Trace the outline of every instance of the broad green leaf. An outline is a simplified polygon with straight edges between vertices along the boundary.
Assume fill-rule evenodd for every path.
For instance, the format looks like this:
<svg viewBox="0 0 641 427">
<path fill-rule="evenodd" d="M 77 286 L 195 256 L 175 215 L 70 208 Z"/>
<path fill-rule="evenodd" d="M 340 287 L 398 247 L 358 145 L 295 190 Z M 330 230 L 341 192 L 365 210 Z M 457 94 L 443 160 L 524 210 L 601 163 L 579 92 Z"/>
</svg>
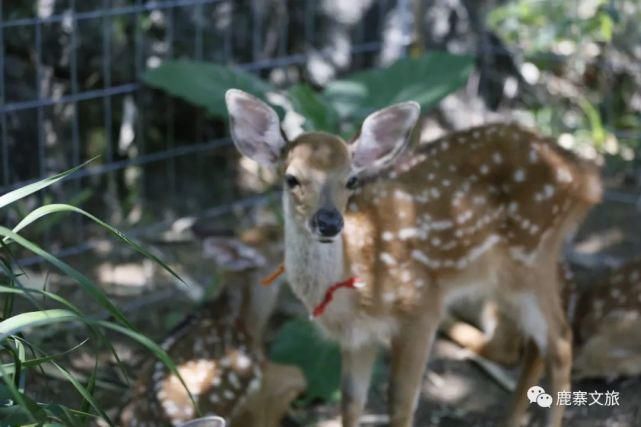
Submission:
<svg viewBox="0 0 641 427">
<path fill-rule="evenodd" d="M 0 322 L 0 342 L 7 337 L 28 328 L 43 325 L 50 325 L 56 323 L 73 321 L 78 320 L 78 315 L 68 310 L 60 309 L 50 309 L 31 312 L 25 312 L 13 316 Z"/>
<path fill-rule="evenodd" d="M 294 110 L 304 116 L 306 120 L 303 125 L 306 131 L 323 131 L 331 133 L 338 133 L 339 129 L 338 115 L 331 104 L 325 99 L 324 95 L 317 93 L 309 86 L 305 84 L 298 84 L 290 88 L 287 93 L 289 98 L 293 104 Z"/>
<path fill-rule="evenodd" d="M 49 263 L 53 265 L 78 283 L 104 308 L 121 323 L 131 328 L 132 327 L 124 315 L 106 296 L 103 291 L 99 288 L 88 278 L 61 260 L 48 253 L 38 246 L 10 230 L 4 227 L 0 226 L 0 236 L 9 238 L 21 246 L 27 249 L 36 255 L 39 256 Z"/>
<path fill-rule="evenodd" d="M 329 83 L 324 92 L 326 97 L 343 118 L 357 125 L 370 113 L 394 103 L 413 100 L 419 103 L 425 112 L 447 95 L 461 87 L 466 81 L 473 68 L 473 57 L 439 52 L 432 52 L 417 58 L 404 58 L 385 68 L 366 70 Z"/>
<path fill-rule="evenodd" d="M 308 385 L 305 394 L 307 400 L 318 398 L 329 400 L 336 397 L 340 384 L 340 353 L 338 345 L 323 338 L 318 330 L 310 321 L 303 319 L 296 319 L 286 323 L 278 333 L 273 342 L 270 350 L 270 354 L 273 361 L 285 364 L 291 364 L 297 366 L 303 371 Z"/>
<path fill-rule="evenodd" d="M 16 201 L 28 196 L 61 180 L 70 175 L 94 160 L 95 157 L 86 162 L 66 171 L 22 187 L 0 196 L 0 209 Z"/>
<path fill-rule="evenodd" d="M 81 209 L 71 205 L 65 204 L 49 204 L 38 208 L 32 211 L 15 226 L 12 231 L 16 234 L 29 225 L 41 218 L 56 213 L 73 212 L 83 215 L 109 231 L 118 238 L 125 242 L 135 250 L 144 256 L 156 262 L 183 284 L 187 285 L 169 266 L 157 257 L 146 250 L 139 244 L 115 228 L 91 214 Z M 4 237 L 5 242 L 9 241 L 9 237 Z"/>
<path fill-rule="evenodd" d="M 168 61 L 156 68 L 146 72 L 143 77 L 143 81 L 150 86 L 164 90 L 173 95 L 184 99 L 199 106 L 206 108 L 209 113 L 220 118 L 227 118 L 227 112 L 224 97 L 226 91 L 231 88 L 236 88 L 250 93 L 265 100 L 265 94 L 273 90 L 272 86 L 255 76 L 240 69 L 205 62 L 182 60 Z"/>
</svg>

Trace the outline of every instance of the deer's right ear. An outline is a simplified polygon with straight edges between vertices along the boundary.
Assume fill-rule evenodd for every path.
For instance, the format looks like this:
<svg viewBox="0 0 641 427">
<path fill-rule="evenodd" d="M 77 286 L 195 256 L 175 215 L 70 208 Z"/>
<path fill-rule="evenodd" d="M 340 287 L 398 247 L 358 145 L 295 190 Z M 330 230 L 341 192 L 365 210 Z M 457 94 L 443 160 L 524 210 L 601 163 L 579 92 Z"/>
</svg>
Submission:
<svg viewBox="0 0 641 427">
<path fill-rule="evenodd" d="M 247 93 L 237 89 L 230 89 L 224 94 L 230 119 L 230 129 L 232 138 L 237 148 L 242 154 L 263 165 L 274 165 L 281 160 L 286 142 L 281 133 L 279 118 L 275 111 L 261 100 Z"/>
</svg>

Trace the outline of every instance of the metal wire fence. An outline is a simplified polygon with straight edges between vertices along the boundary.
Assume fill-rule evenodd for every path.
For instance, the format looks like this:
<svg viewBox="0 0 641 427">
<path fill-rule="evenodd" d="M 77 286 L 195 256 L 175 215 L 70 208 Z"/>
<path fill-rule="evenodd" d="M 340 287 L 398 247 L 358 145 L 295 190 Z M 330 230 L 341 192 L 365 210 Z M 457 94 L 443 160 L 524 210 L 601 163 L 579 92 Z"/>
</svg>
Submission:
<svg viewBox="0 0 641 427">
<path fill-rule="evenodd" d="M 280 81 L 282 86 L 300 77 L 313 54 L 323 53 L 323 38 L 337 30 L 317 0 L 292 0 L 280 2 L 286 9 L 272 7 L 276 3 L 258 0 L 41 0 L 37 1 L 0 2 L 0 194 L 99 155 L 99 159 L 53 190 L 56 198 L 71 199 L 89 189 L 90 193 L 78 199 L 134 236 L 164 227 L 175 217 L 188 213 L 212 218 L 229 212 L 235 207 L 262 202 L 261 196 L 242 198 L 221 182 L 228 170 L 229 142 L 222 127 L 210 123 L 204 113 L 180 104 L 176 100 L 145 88 L 140 82 L 144 71 L 174 57 L 226 63 Z M 415 30 L 411 0 L 378 0 L 359 2 L 365 9 L 339 26 L 349 38 L 350 69 L 373 65 L 383 46 L 383 32 L 391 13 L 398 19 L 402 51 L 409 43 Z M 50 239 L 58 256 L 77 255 L 91 249 L 94 233 L 79 219 L 64 238 Z M 635 196 L 610 192 L 609 199 L 625 203 L 637 202 Z M 480 45 L 476 53 L 481 55 L 497 46 Z M 209 194 L 210 181 L 216 181 L 216 195 Z M 28 258 L 22 264 L 38 263 L 37 258 Z"/>
<path fill-rule="evenodd" d="M 203 113 L 194 111 L 193 123 L 186 124 L 176 117 L 176 100 L 147 89 L 140 82 L 145 70 L 171 58 L 185 58 L 229 64 L 266 76 L 278 69 L 285 73 L 300 72 L 312 52 L 321 50 L 320 32 L 325 24 L 319 2 L 312 0 L 296 0 L 292 10 L 276 11 L 267 8 L 271 3 L 258 0 L 144 0 L 42 1 L 34 2 L 1 2 L 0 10 L 0 193 L 4 193 L 81 162 L 97 154 L 100 159 L 70 177 L 64 185 L 54 190 L 56 196 L 68 199 L 88 188 L 95 189 L 86 202 L 118 225 L 125 224 L 129 234 L 134 236 L 162 225 L 183 211 L 166 209 L 167 205 L 153 200 L 171 193 L 174 205 L 185 195 L 179 184 L 181 170 L 194 168 L 206 175 L 201 156 L 221 156 L 230 142 L 222 129 L 208 123 Z M 360 20 L 349 28 L 351 61 L 374 55 L 380 50 L 385 14 L 392 11 L 404 18 L 404 30 L 409 39 L 411 9 L 408 0 L 376 0 L 363 13 L 372 15 L 376 19 Z M 49 239 L 59 256 L 76 255 L 92 248 L 86 224 L 78 219 L 68 239 Z M 212 217 L 261 200 L 255 197 L 238 200 L 236 194 L 210 199 L 188 206 L 190 211 Z M 125 217 L 132 212 L 123 212 L 119 199 L 132 198 L 149 212 L 141 219 L 127 222 Z M 139 174 L 136 193 L 123 193 L 122 186 L 132 171 Z M 281 19 L 277 34 L 268 33 L 267 24 L 272 19 Z M 179 165 L 184 158 L 190 158 L 191 166 Z M 183 132 L 184 126 L 195 126 L 194 132 Z M 22 264 L 36 263 L 38 258 L 28 258 Z"/>
</svg>

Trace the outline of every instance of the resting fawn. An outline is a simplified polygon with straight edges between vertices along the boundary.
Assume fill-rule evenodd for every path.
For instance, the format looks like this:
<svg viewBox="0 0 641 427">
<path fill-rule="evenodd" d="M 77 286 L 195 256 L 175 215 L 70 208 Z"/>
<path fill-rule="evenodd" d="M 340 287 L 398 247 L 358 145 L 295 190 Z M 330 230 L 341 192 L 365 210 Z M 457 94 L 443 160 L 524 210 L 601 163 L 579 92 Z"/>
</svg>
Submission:
<svg viewBox="0 0 641 427">
<path fill-rule="evenodd" d="M 379 344 L 391 345 L 391 376 L 389 388 L 390 424 L 394 427 L 411 427 L 429 351 L 444 308 L 456 295 L 494 293 L 510 311 L 529 339 L 523 369 L 506 424 L 516 426 L 527 406 L 526 390 L 538 380 L 545 364 L 553 392 L 570 389 L 571 335 L 561 303 L 556 266 L 564 240 L 571 234 L 590 206 L 600 200 L 601 188 L 597 170 L 553 143 L 517 126 L 493 125 L 456 133 L 431 143 L 427 149 L 394 163 L 407 145 L 421 109 L 415 102 L 399 103 L 367 116 L 358 134 L 350 144 L 336 136 L 319 132 L 303 133 L 292 141 L 285 140 L 276 112 L 256 97 L 232 88 L 226 95 L 232 139 L 242 154 L 264 165 L 278 165 L 284 177 L 283 205 L 285 225 L 285 272 L 294 292 L 311 312 L 333 284 L 356 277 L 363 286 L 338 291 L 317 324 L 331 337 L 339 341 L 342 351 L 342 422 L 345 427 L 357 426 L 369 387 L 371 370 Z M 560 426 L 564 407 L 550 408 L 548 426 Z"/>
<path fill-rule="evenodd" d="M 575 360 L 574 372 L 577 377 L 598 377 L 615 378 L 619 376 L 633 376 L 641 374 L 641 257 L 637 257 L 610 272 L 604 279 L 592 284 L 582 292 L 578 292 L 576 308 L 574 312 L 574 328 L 578 350 Z"/>
<path fill-rule="evenodd" d="M 214 414 L 228 419 L 231 427 L 278 427 L 290 404 L 305 388 L 305 378 L 298 367 L 276 364 L 264 359 L 262 348 L 263 329 L 274 307 L 278 287 L 262 287 L 258 284 L 261 277 L 265 275 L 268 262 L 280 256 L 280 239 L 273 234 L 278 227 L 262 226 L 247 230 L 238 238 L 210 236 L 203 241 L 205 256 L 212 259 L 224 271 L 227 284 L 222 294 L 212 303 L 207 304 L 183 322 L 164 341 L 162 346 L 176 364 L 178 371 L 192 394 L 202 415 Z M 132 399 L 121 415 L 120 425 L 132 427 L 157 427 L 165 425 L 180 425 L 199 416 L 182 383 L 160 362 L 147 364 L 139 379 Z"/>
</svg>

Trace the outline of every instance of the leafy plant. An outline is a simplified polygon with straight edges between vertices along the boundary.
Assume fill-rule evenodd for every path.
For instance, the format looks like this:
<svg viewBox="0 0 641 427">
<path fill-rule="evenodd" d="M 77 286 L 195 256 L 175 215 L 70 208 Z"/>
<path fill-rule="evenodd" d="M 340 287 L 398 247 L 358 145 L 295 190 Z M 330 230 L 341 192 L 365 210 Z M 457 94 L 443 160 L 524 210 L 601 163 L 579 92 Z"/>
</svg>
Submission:
<svg viewBox="0 0 641 427">
<path fill-rule="evenodd" d="M 290 321 L 282 327 L 275 338 L 271 348 L 271 358 L 276 362 L 298 366 L 304 373 L 307 383 L 307 388 L 304 395 L 308 401 L 318 398 L 328 400 L 336 398 L 340 382 L 340 351 L 337 344 L 327 340 L 321 336 L 320 331 L 308 320 L 299 318 Z"/>
<path fill-rule="evenodd" d="M 215 116 L 227 118 L 227 113 L 224 100 L 224 95 L 227 89 L 235 87 L 250 93 L 260 98 L 265 98 L 266 93 L 273 90 L 272 86 L 250 74 L 241 70 L 209 63 L 194 61 L 178 60 L 165 62 L 162 66 L 147 72 L 144 76 L 144 80 L 148 85 L 162 89 L 175 96 L 181 97 L 192 103 L 206 108 L 208 112 Z"/>
<path fill-rule="evenodd" d="M 316 92 L 305 84 L 298 84 L 285 91 L 294 109 L 306 119 L 304 126 L 306 130 L 321 130 L 332 132 L 353 131 L 366 115 L 375 110 L 396 102 L 416 100 L 425 111 L 432 107 L 444 97 L 462 86 L 467 79 L 473 67 L 472 57 L 441 52 L 433 52 L 417 58 L 402 58 L 387 68 L 374 69 L 351 74 L 340 80 L 332 82 L 321 92 Z M 204 108 L 215 117 L 226 118 L 227 114 L 224 102 L 224 93 L 231 88 L 238 88 L 249 92 L 268 102 L 267 93 L 278 91 L 271 84 L 239 69 L 227 66 L 193 61 L 168 61 L 157 68 L 147 72 L 143 78 L 146 83 Z"/>
<path fill-rule="evenodd" d="M 114 425 L 95 398 L 97 363 L 91 376 L 84 384 L 71 371 L 64 367 L 64 358 L 90 342 L 95 350 L 105 346 L 119 359 L 105 332 L 109 330 L 126 336 L 147 348 L 173 372 L 177 374 L 175 366 L 164 350 L 132 327 L 122 312 L 115 306 L 98 286 L 80 272 L 36 244 L 20 235 L 22 230 L 53 214 L 73 212 L 85 216 L 107 230 L 138 252 L 156 261 L 177 278 L 172 270 L 138 244 L 114 228 L 92 215 L 74 206 L 63 204 L 48 204 L 35 209 L 28 214 L 12 228 L 0 226 L 0 293 L 2 297 L 2 316 L 0 320 L 0 400 L 0 417 L 3 425 L 55 425 L 76 426 L 85 425 L 95 417 L 101 418 L 109 424 Z M 22 283 L 24 274 L 16 265 L 13 254 L 20 249 L 25 250 L 40 257 L 79 285 L 97 304 L 108 312 L 113 321 L 100 320 L 82 310 L 58 294 L 42 289 L 27 288 Z M 38 401 L 30 387 L 31 374 L 46 367 L 52 367 L 70 385 L 77 391 L 83 403 L 80 408 L 70 408 L 56 402 L 51 403 Z M 62 352 L 52 353 L 46 346 L 46 338 L 58 331 L 57 326 L 72 322 L 84 325 L 89 338 Z M 61 180 L 79 169 L 82 165 L 68 171 L 23 187 L 0 196 L 0 210 Z M 35 310 L 15 313 L 15 298 L 22 298 L 34 306 Z"/>
<path fill-rule="evenodd" d="M 342 118 L 359 123 L 370 113 L 394 103 L 413 100 L 419 103 L 424 111 L 434 106 L 447 95 L 461 87 L 466 82 L 473 67 L 473 60 L 470 56 L 456 55 L 443 52 L 433 52 L 417 58 L 402 58 L 386 68 L 374 69 L 359 72 L 328 84 L 324 92 L 330 103 L 339 113 Z"/>
<path fill-rule="evenodd" d="M 638 23 L 641 13 L 639 2 L 624 0 L 617 2 L 598 0 L 572 3 L 534 0 L 508 1 L 488 13 L 488 24 L 501 40 L 518 47 L 519 57 L 526 65 L 524 75 L 532 86 L 527 90 L 536 96 L 522 99 L 537 127 L 553 134 L 564 134 L 566 141 L 575 147 L 618 154 L 631 153 L 630 148 L 637 147 L 641 118 L 634 94 L 638 92 L 639 78 L 634 66 L 639 60 L 632 52 L 641 34 Z"/>
</svg>

